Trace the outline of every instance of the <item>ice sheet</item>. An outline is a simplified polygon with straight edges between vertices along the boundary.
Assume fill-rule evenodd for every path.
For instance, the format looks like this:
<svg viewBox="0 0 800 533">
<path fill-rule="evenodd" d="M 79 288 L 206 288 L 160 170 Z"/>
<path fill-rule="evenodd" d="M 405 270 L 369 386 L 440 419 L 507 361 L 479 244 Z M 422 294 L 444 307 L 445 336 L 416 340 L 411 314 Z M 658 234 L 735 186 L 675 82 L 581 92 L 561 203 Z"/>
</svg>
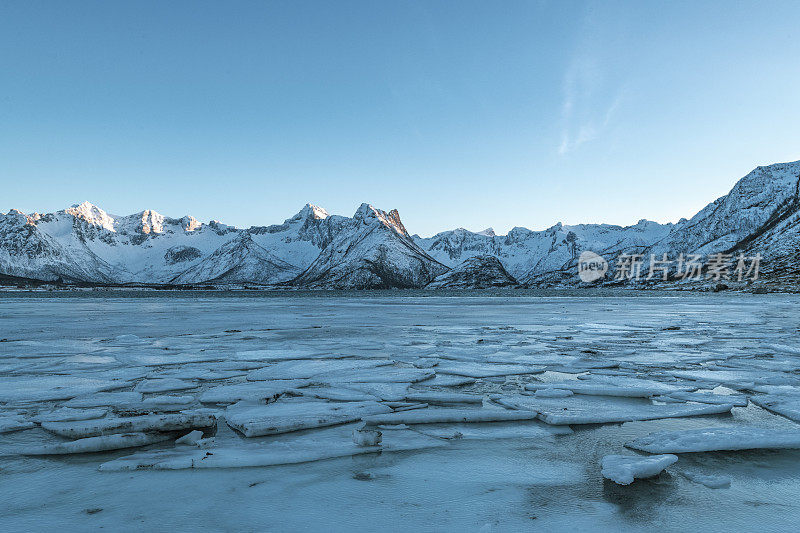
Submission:
<svg viewBox="0 0 800 533">
<path fill-rule="evenodd" d="M 627 443 L 627 447 L 651 453 L 679 453 L 702 452 L 725 450 L 771 449 L 800 448 L 800 430 L 782 430 L 751 427 L 714 427 L 679 431 L 654 433 Z"/>
<path fill-rule="evenodd" d="M 379 413 L 391 412 L 391 408 L 376 402 L 348 402 L 334 403 L 319 401 L 307 401 L 298 399 L 271 403 L 267 405 L 237 404 L 228 407 L 225 414 L 227 424 L 248 437 L 252 437 L 290 432 L 304 429 L 331 426 L 359 420 L 364 416 Z"/>
</svg>

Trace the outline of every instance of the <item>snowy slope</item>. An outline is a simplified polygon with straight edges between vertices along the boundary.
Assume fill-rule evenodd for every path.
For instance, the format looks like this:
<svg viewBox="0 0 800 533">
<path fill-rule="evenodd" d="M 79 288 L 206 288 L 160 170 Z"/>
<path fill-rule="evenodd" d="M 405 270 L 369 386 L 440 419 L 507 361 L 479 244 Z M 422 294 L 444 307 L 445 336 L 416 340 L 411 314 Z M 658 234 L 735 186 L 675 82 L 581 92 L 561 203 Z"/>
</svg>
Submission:
<svg viewBox="0 0 800 533">
<path fill-rule="evenodd" d="M 228 283 L 245 283 L 249 282 L 267 284 L 273 284 L 290 280 L 299 274 L 301 269 L 282 260 L 254 242 L 252 236 L 246 232 L 241 232 L 232 240 L 223 245 L 213 253 L 188 270 L 177 276 L 171 282 L 178 284 L 190 284 L 201 283 L 206 281 Z"/>
</svg>

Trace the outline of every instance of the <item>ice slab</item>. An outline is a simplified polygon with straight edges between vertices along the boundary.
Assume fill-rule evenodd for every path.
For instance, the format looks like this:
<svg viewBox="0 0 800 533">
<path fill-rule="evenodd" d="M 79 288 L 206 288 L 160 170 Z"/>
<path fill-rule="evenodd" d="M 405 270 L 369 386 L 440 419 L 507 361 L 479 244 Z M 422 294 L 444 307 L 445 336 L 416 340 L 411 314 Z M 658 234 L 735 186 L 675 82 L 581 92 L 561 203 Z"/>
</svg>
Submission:
<svg viewBox="0 0 800 533">
<path fill-rule="evenodd" d="M 163 378 L 159 379 L 147 379 L 139 383 L 134 389 L 134 391 L 142 393 L 158 393 L 174 391 L 182 391 L 197 388 L 198 384 L 193 382 L 186 381 L 175 378 Z"/>
<path fill-rule="evenodd" d="M 516 411 L 496 409 L 475 409 L 469 410 L 447 409 L 426 409 L 407 412 L 399 412 L 366 416 L 362 420 L 369 425 L 425 424 L 438 423 L 466 423 L 489 422 L 523 420 L 534 420 L 537 413 L 530 411 Z"/>
<path fill-rule="evenodd" d="M 745 407 L 749 404 L 747 397 L 743 395 L 730 395 L 716 394 L 709 392 L 677 392 L 669 394 L 669 396 L 678 400 L 712 404 L 726 404 L 730 403 L 736 407 Z"/>
<path fill-rule="evenodd" d="M 258 381 L 288 379 L 305 379 L 313 376 L 335 372 L 355 371 L 370 368 L 390 365 L 394 362 L 390 360 L 305 360 L 280 362 L 254 371 L 248 374 L 246 380 L 251 381 Z"/>
<path fill-rule="evenodd" d="M 384 401 L 394 401 L 396 402 L 403 401 L 409 390 L 410 383 L 347 383 L 342 385 L 348 389 L 361 392 L 372 395 L 379 398 Z"/>
<path fill-rule="evenodd" d="M 746 388 L 751 388 L 758 385 L 800 385 L 800 378 L 795 376 L 780 372 L 755 372 L 751 370 L 733 370 L 727 369 L 721 370 L 705 369 L 703 370 L 678 371 L 670 372 L 670 374 L 675 377 L 693 380 L 701 382 L 708 382 L 726 386 L 737 389 Z"/>
<path fill-rule="evenodd" d="M 22 453 L 26 455 L 55 455 L 89 453 L 99 452 L 144 446 L 169 440 L 171 436 L 155 433 L 122 433 L 118 434 L 107 435 L 84 438 L 73 441 L 26 448 Z"/>
<path fill-rule="evenodd" d="M 230 427 L 239 431 L 247 437 L 252 437 L 285 433 L 305 429 L 331 426 L 356 421 L 367 415 L 390 412 L 391 408 L 376 402 L 351 402 L 333 403 L 320 401 L 288 400 L 262 405 L 236 404 L 228 407 L 225 416 L 226 422 Z"/>
<path fill-rule="evenodd" d="M 419 385 L 426 386 L 430 386 L 453 387 L 471 384 L 476 382 L 476 378 L 444 374 L 436 374 L 433 378 L 420 382 Z"/>
<path fill-rule="evenodd" d="M 157 431 L 174 431 L 187 429 L 208 428 L 215 426 L 216 422 L 214 417 L 205 413 L 182 413 L 180 414 L 151 415 L 117 418 L 109 418 L 71 422 L 43 422 L 42 427 L 46 430 L 64 437 L 76 439 L 103 435 Z"/>
<path fill-rule="evenodd" d="M 35 427 L 34 423 L 26 419 L 20 415 L 13 415 L 11 416 L 4 416 L 0 417 L 0 434 L 23 430 Z"/>
<path fill-rule="evenodd" d="M 211 388 L 200 395 L 200 401 L 204 403 L 227 404 L 231 404 L 241 401 L 273 400 L 291 390 L 308 385 L 308 382 L 301 380 L 283 380 L 272 382 L 250 382 L 228 385 L 223 385 Z"/>
<path fill-rule="evenodd" d="M 223 360 L 225 356 L 217 353 L 187 353 L 183 352 L 175 353 L 168 351 L 155 354 L 136 354 L 130 357 L 129 363 L 150 367 L 181 365 L 193 363 L 214 362 L 218 362 Z"/>
<path fill-rule="evenodd" d="M 32 419 L 37 422 L 63 422 L 87 420 L 101 418 L 107 414 L 107 410 L 102 408 L 78 409 L 74 409 L 67 407 L 63 407 L 55 410 L 39 413 Z"/>
<path fill-rule="evenodd" d="M 429 392 L 418 391 L 411 391 L 404 397 L 407 401 L 437 404 L 466 403 L 481 404 L 483 400 L 482 395 L 433 391 Z"/>
<path fill-rule="evenodd" d="M 656 405 L 643 400 L 635 402 L 622 402 L 601 397 L 591 398 L 574 396 L 560 399 L 518 398 L 499 398 L 494 400 L 499 404 L 512 409 L 525 409 L 539 413 L 538 418 L 546 423 L 555 425 L 612 423 L 717 414 L 731 412 L 732 404 L 718 405 L 704 405 L 680 404 Z"/>
<path fill-rule="evenodd" d="M 357 370 L 346 370 L 314 375 L 311 381 L 315 383 L 341 384 L 362 383 L 413 383 L 423 381 L 436 375 L 432 370 L 412 368 L 382 366 L 375 368 L 368 368 Z"/>
<path fill-rule="evenodd" d="M 505 364 L 470 362 L 442 362 L 436 368 L 437 374 L 450 374 L 475 378 L 498 377 L 513 375 L 536 374 L 544 372 L 546 368 L 539 366 L 527 365 Z"/>
<path fill-rule="evenodd" d="M 570 390 L 576 394 L 605 396 L 632 397 L 646 398 L 654 395 L 667 394 L 674 392 L 696 390 L 697 386 L 676 386 L 655 381 L 628 377 L 593 377 L 591 379 L 568 381 L 560 383 L 530 383 L 525 386 L 525 390 L 537 390 L 547 388 L 553 388 Z"/>
<path fill-rule="evenodd" d="M 288 347 L 282 348 L 263 349 L 240 351 L 236 353 L 236 358 L 240 360 L 274 362 L 292 360 L 321 359 L 344 359 L 352 357 L 352 355 L 329 353 L 322 349 L 318 348 L 293 348 Z"/>
<path fill-rule="evenodd" d="M 657 455 L 644 457 L 640 456 L 610 455 L 604 456 L 601 461 L 601 472 L 604 478 L 611 480 L 620 485 L 629 485 L 637 478 L 646 478 L 656 476 L 666 468 L 672 464 L 678 461 L 678 456 L 668 454 L 666 455 Z"/>
<path fill-rule="evenodd" d="M 203 433 L 198 430 L 194 430 L 190 432 L 175 440 L 175 444 L 182 445 L 190 445 L 195 446 L 203 437 Z"/>
<path fill-rule="evenodd" d="M 32 377 L 10 377 L 0 378 L 0 402 L 10 403 L 14 402 L 18 403 L 61 400 L 68 400 L 75 397 L 100 391 L 109 390 L 126 386 L 128 382 L 111 380 L 86 378 L 58 375 L 60 376 Z"/>
<path fill-rule="evenodd" d="M 141 452 L 100 465 L 100 471 L 116 471 L 149 469 L 158 470 L 259 467 L 309 462 L 378 452 L 382 453 L 423 449 L 445 446 L 446 441 L 417 433 L 408 429 L 383 432 L 381 446 L 360 446 L 352 441 L 352 430 L 345 427 L 346 432 L 333 432 L 322 430 L 286 441 L 272 441 L 261 443 L 249 441 L 238 446 L 216 447 L 211 453 L 204 450 L 183 449 L 152 452 Z"/>
<path fill-rule="evenodd" d="M 196 402 L 194 396 L 186 395 L 175 396 L 171 395 L 165 395 L 163 396 L 157 396 L 146 398 L 141 402 L 141 410 L 146 411 L 179 411 L 184 410 Z"/>
<path fill-rule="evenodd" d="M 683 453 L 728 450 L 800 448 L 800 430 L 782 430 L 739 426 L 741 427 L 720 427 L 653 433 L 625 444 L 626 447 L 652 453 Z"/>
<path fill-rule="evenodd" d="M 751 397 L 751 401 L 755 404 L 767 410 L 800 423 L 800 394 L 790 395 L 772 394 L 770 395 L 757 395 Z"/>
<path fill-rule="evenodd" d="M 128 407 L 134 405 L 140 405 L 142 401 L 142 394 L 138 392 L 123 391 L 119 392 L 101 392 L 89 395 L 74 398 L 64 403 L 64 407 L 75 408 L 92 408 L 99 407 L 122 408 Z"/>
<path fill-rule="evenodd" d="M 420 433 L 431 436 L 447 439 L 482 440 L 501 439 L 540 439 L 560 435 L 572 434 L 574 432 L 567 426 L 549 426 L 537 421 L 516 421 L 512 423 L 496 422 L 460 424 L 450 424 L 438 427 L 425 426 L 415 429 Z"/>
<path fill-rule="evenodd" d="M 307 388 L 290 390 L 291 394 L 313 398 L 340 401 L 375 401 L 380 399 L 377 396 L 367 393 L 342 387 L 311 387 Z"/>
<path fill-rule="evenodd" d="M 574 394 L 572 390 L 568 390 L 548 387 L 549 388 L 545 388 L 537 389 L 534 395 L 537 398 L 563 398 L 571 396 Z"/>
</svg>

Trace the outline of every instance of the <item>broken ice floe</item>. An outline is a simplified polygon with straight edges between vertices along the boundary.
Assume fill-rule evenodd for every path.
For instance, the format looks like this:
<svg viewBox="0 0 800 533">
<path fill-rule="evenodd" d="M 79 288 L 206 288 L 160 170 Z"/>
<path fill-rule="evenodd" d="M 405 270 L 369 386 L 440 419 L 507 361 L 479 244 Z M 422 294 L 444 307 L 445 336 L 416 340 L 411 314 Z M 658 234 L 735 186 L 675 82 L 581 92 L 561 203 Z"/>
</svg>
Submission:
<svg viewBox="0 0 800 533">
<path fill-rule="evenodd" d="M 18 403 L 63 400 L 68 400 L 77 396 L 121 388 L 129 384 L 124 381 L 84 378 L 59 375 L 61 376 L 31 377 L 12 377 L 0 378 L 0 402 L 20 402 Z"/>
<path fill-rule="evenodd" d="M 446 439 L 455 440 L 459 439 L 470 440 L 511 439 L 542 439 L 560 435 L 573 434 L 572 430 L 566 426 L 549 426 L 537 421 L 523 421 L 508 422 L 496 422 L 437 425 L 433 424 L 420 426 L 416 431 L 428 435 Z"/>
<path fill-rule="evenodd" d="M 220 385 L 207 390 L 200 395 L 200 401 L 204 403 L 225 404 L 231 404 L 240 401 L 250 401 L 273 400 L 291 390 L 309 385 L 307 381 L 299 380 L 279 380 L 281 381 L 267 382 L 263 381 L 255 382 L 250 382 L 228 385 Z"/>
<path fill-rule="evenodd" d="M 25 455 L 57 455 L 70 454 L 91 453 L 143 446 L 170 440 L 170 436 L 156 433 L 137 433 L 122 433 L 84 438 L 68 442 L 63 442 L 39 446 L 29 447 L 21 452 Z"/>
<path fill-rule="evenodd" d="M 474 378 L 499 377 L 514 375 L 533 374 L 544 373 L 545 367 L 527 365 L 505 364 L 470 362 L 448 362 L 446 363 L 440 363 L 436 368 L 437 374 L 449 374 Z"/>
<path fill-rule="evenodd" d="M 536 418 L 536 413 L 528 411 L 515 411 L 496 409 L 474 409 L 470 410 L 448 409 L 433 409 L 429 409 L 364 416 L 363 421 L 369 425 L 423 424 L 440 423 L 466 423 L 489 422 L 523 420 L 531 420 Z"/>
<path fill-rule="evenodd" d="M 743 395 L 732 395 L 717 394 L 710 392 L 675 392 L 669 394 L 669 397 L 677 400 L 712 404 L 731 404 L 736 407 L 745 407 L 749 404 L 747 397 Z"/>
<path fill-rule="evenodd" d="M 679 386 L 643 379 L 623 377 L 605 377 L 593 376 L 589 379 L 570 381 L 559 383 L 530 383 L 525 386 L 525 390 L 535 390 L 549 388 L 570 390 L 576 394 L 625 397 L 639 397 L 644 398 L 661 394 L 669 394 L 675 392 L 696 390 L 697 386 Z"/>
<path fill-rule="evenodd" d="M 193 446 L 197 444 L 203 437 L 203 432 L 198 430 L 194 430 L 190 432 L 175 440 L 175 444 L 180 445 L 189 445 Z"/>
<path fill-rule="evenodd" d="M 13 432 L 28 429 L 36 426 L 34 423 L 26 419 L 20 415 L 14 415 L 10 416 L 4 416 L 0 417 L 0 434 Z"/>
<path fill-rule="evenodd" d="M 351 390 L 357 391 L 371 395 L 387 402 L 398 402 L 403 401 L 409 390 L 411 383 L 342 383 L 341 386 Z"/>
<path fill-rule="evenodd" d="M 323 399 L 338 401 L 376 401 L 380 399 L 376 396 L 368 393 L 342 387 L 310 387 L 302 389 L 293 389 L 288 392 L 294 395 L 304 396 L 312 398 Z"/>
<path fill-rule="evenodd" d="M 424 381 L 436 375 L 433 371 L 426 369 L 422 369 L 402 367 L 383 367 L 374 368 L 367 368 L 359 370 L 342 370 L 314 375 L 311 381 L 316 383 L 341 384 L 364 383 L 414 383 Z"/>
<path fill-rule="evenodd" d="M 773 394 L 763 395 L 759 395 L 751 397 L 751 401 L 755 404 L 767 410 L 800 423 L 800 394 L 796 393 L 792 395 Z"/>
<path fill-rule="evenodd" d="M 475 383 L 477 379 L 469 377 L 444 374 L 436 374 L 435 376 L 420 383 L 417 385 L 429 387 L 429 386 L 454 387 L 466 385 Z"/>
<path fill-rule="evenodd" d="M 545 388 L 540 388 L 535 390 L 534 396 L 537 398 L 563 398 L 571 396 L 574 394 L 572 390 L 561 389 L 557 388 L 552 388 L 549 387 Z"/>
<path fill-rule="evenodd" d="M 445 446 L 447 441 L 404 429 L 383 432 L 381 444 L 374 446 L 361 446 L 352 441 L 352 429 L 345 427 L 318 431 L 283 441 L 272 441 L 262 442 L 248 441 L 242 444 L 215 447 L 212 453 L 202 450 L 181 449 L 138 453 L 102 464 L 99 470 L 106 471 L 137 470 L 147 469 L 166 470 L 201 468 L 222 468 L 257 467 L 308 462 L 379 452 L 407 451 Z"/>
<path fill-rule="evenodd" d="M 101 408 L 79 409 L 75 409 L 67 407 L 63 407 L 55 410 L 40 413 L 33 417 L 33 420 L 40 423 L 45 422 L 65 422 L 96 419 L 101 418 L 107 414 L 107 409 Z"/>
<path fill-rule="evenodd" d="M 212 415 L 204 413 L 183 413 L 179 414 L 151 415 L 116 418 L 107 418 L 70 422 L 42 422 L 42 428 L 57 435 L 74 439 L 122 433 L 131 433 L 161 431 L 174 431 L 187 429 L 210 428 L 215 426 L 216 420 Z"/>
<path fill-rule="evenodd" d="M 143 396 L 140 392 L 120 391 L 118 392 L 100 392 L 84 396 L 74 398 L 64 403 L 64 407 L 75 408 L 90 408 L 99 407 L 122 408 L 141 404 Z"/>
<path fill-rule="evenodd" d="M 608 455 L 603 457 L 601 461 L 602 475 L 620 485 L 629 485 L 637 478 L 646 478 L 655 476 L 662 472 L 665 468 L 678 461 L 678 457 L 674 455 L 641 456 Z"/>
<path fill-rule="evenodd" d="M 732 404 L 717 405 L 673 404 L 663 405 L 641 402 L 631 402 L 625 403 L 609 399 L 597 398 L 587 399 L 583 397 L 573 396 L 559 399 L 521 397 L 517 398 L 498 398 L 494 401 L 508 408 L 528 410 L 538 413 L 538 418 L 546 423 L 556 425 L 613 423 L 727 413 L 733 408 Z"/>
<path fill-rule="evenodd" d="M 229 406 L 226 411 L 225 418 L 228 425 L 248 437 L 252 437 L 290 432 L 305 429 L 336 425 L 359 420 L 366 415 L 391 412 L 391 408 L 376 402 L 348 402 L 336 403 L 295 399 L 276 402 L 264 405 L 241 403 Z"/>
<path fill-rule="evenodd" d="M 350 372 L 382 366 L 390 365 L 394 362 L 390 360 L 330 360 L 320 359 L 313 360 L 285 361 L 261 368 L 247 374 L 247 381 L 261 381 L 291 379 L 304 379 L 323 374 L 328 374 L 336 372 Z"/>
<path fill-rule="evenodd" d="M 158 393 L 174 391 L 182 391 L 197 388 L 197 384 L 193 382 L 190 382 L 175 378 L 161 378 L 157 379 L 147 379 L 139 383 L 134 389 L 134 391 L 142 393 Z"/>
<path fill-rule="evenodd" d="M 800 430 L 783 430 L 752 427 L 713 427 L 715 428 L 694 429 L 679 431 L 653 433 L 625 444 L 626 447 L 652 453 L 686 453 L 730 450 L 765 449 L 787 449 L 800 448 Z"/>
<path fill-rule="evenodd" d="M 435 404 L 461 404 L 466 403 L 481 404 L 483 400 L 482 396 L 470 394 L 432 391 L 426 392 L 409 391 L 406 395 L 404 399 L 414 402 L 419 402 Z"/>
</svg>

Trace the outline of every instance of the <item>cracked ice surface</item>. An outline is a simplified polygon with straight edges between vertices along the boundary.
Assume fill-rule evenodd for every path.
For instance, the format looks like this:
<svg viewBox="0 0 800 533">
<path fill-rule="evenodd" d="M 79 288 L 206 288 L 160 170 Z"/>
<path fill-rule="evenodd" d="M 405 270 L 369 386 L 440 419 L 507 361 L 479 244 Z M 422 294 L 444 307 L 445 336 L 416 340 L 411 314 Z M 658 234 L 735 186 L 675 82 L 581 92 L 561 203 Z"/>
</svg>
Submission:
<svg viewBox="0 0 800 533">
<path fill-rule="evenodd" d="M 298 530 L 437 530 L 619 530 L 754 529 L 780 530 L 800 516 L 800 415 L 800 351 L 796 295 L 638 294 L 529 296 L 516 290 L 504 296 L 467 293 L 418 297 L 415 293 L 324 294 L 120 293 L 0 295 L 0 482 L 6 487 L 0 506 L 7 530 L 35 530 L 56 526 L 70 530 L 137 528 L 159 530 L 167 520 L 175 530 Z M 680 462 L 653 478 L 669 460 L 626 450 L 625 443 L 652 453 L 681 453 Z M 607 456 L 606 465 L 624 480 L 645 476 L 626 487 L 604 482 L 600 461 Z"/>
</svg>

